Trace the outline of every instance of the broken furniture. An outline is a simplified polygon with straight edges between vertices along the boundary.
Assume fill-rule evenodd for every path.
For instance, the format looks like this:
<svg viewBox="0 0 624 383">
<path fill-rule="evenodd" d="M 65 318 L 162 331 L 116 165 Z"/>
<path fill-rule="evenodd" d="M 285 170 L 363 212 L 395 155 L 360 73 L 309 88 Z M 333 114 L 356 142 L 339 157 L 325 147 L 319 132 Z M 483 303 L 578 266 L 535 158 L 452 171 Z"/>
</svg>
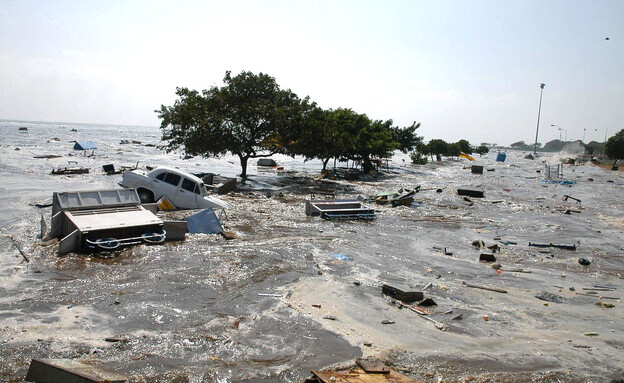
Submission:
<svg viewBox="0 0 624 383">
<path fill-rule="evenodd" d="M 76 383 L 98 382 L 119 383 L 127 382 L 127 377 L 118 373 L 97 368 L 89 364 L 72 359 L 32 359 L 25 380 L 26 382 L 45 383 L 67 382 Z"/>
<path fill-rule="evenodd" d="M 83 249 L 96 249 L 113 250 L 119 247 L 141 243 L 148 243 L 152 244 L 164 242 L 166 235 L 162 220 L 141 205 L 136 189 L 83 191 L 75 192 L 53 192 L 53 199 L 51 229 L 51 237 L 60 237 L 59 255 Z"/>
<path fill-rule="evenodd" d="M 306 215 L 311 216 L 319 216 L 324 219 L 333 220 L 372 220 L 376 218 L 376 214 L 374 210 L 364 205 L 360 201 L 354 200 L 310 200 L 306 201 L 305 210 Z"/>
</svg>

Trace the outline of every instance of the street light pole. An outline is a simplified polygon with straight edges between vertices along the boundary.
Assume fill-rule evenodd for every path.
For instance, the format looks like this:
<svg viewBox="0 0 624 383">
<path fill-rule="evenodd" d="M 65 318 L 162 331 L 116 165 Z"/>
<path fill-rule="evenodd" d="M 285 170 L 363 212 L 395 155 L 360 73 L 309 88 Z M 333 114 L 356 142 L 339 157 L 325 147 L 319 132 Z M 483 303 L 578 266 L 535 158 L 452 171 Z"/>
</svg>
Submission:
<svg viewBox="0 0 624 383">
<path fill-rule="evenodd" d="M 559 141 L 561 141 L 561 138 L 562 130 L 560 126 L 553 124 L 551 124 L 551 127 L 557 127 L 560 133 L 560 136 Z"/>
<path fill-rule="evenodd" d="M 546 84 L 542 83 L 540 85 L 540 98 L 538 111 L 537 126 L 536 131 L 536 135 L 534 147 L 534 154 L 537 154 L 536 150 L 537 148 L 538 134 L 539 130 L 539 126 L 541 111 L 541 107 L 542 99 L 543 89 L 545 85 Z"/>
<path fill-rule="evenodd" d="M 586 129 L 585 127 L 584 129 L 583 138 L 582 143 L 584 144 Z"/>
</svg>

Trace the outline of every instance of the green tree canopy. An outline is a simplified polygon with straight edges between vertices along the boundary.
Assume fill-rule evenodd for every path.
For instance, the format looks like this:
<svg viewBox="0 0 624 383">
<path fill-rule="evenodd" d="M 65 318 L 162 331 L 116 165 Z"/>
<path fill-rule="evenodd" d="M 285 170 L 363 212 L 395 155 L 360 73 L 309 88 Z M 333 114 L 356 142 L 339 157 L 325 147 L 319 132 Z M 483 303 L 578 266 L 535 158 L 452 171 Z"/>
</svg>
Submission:
<svg viewBox="0 0 624 383">
<path fill-rule="evenodd" d="M 609 158 L 614 160 L 614 166 L 616 165 L 618 160 L 624 160 L 624 128 L 617 133 L 613 136 L 608 139 L 605 145 L 605 153 Z"/>
<path fill-rule="evenodd" d="M 467 140 L 463 139 L 462 139 L 457 142 L 458 146 L 459 144 L 460 151 L 467 154 L 471 154 L 473 153 L 473 149 L 469 142 Z"/>
<path fill-rule="evenodd" d="M 487 146 L 483 145 L 480 146 L 476 148 L 476 153 L 477 153 L 481 156 L 488 153 L 489 152 L 489 148 Z"/>
<path fill-rule="evenodd" d="M 205 156 L 222 154 L 229 152 L 239 157 L 242 169 L 241 176 L 246 177 L 248 158 L 269 156 L 275 153 L 288 153 L 290 140 L 301 127 L 306 119 L 305 115 L 314 106 L 306 99 L 302 100 L 291 91 L 281 89 L 273 77 L 262 73 L 243 72 L 233 77 L 228 70 L 223 80 L 225 85 L 221 87 L 214 86 L 200 93 L 186 88 L 176 88 L 179 99 L 175 101 L 173 106 L 162 106 L 157 112 L 161 122 L 163 140 L 168 141 L 168 150 L 183 148 L 188 154 Z"/>
<path fill-rule="evenodd" d="M 397 149 L 404 153 L 420 149 L 422 146 L 423 137 L 415 134 L 416 130 L 420 127 L 420 123 L 415 122 L 410 126 L 405 128 L 393 127 L 392 129 L 393 139 L 398 145 Z"/>
<path fill-rule="evenodd" d="M 439 155 L 437 156 L 447 155 L 448 151 L 448 146 L 449 144 L 445 141 L 441 139 L 433 139 L 425 146 L 424 153 L 431 155 L 433 158 L 433 155 Z"/>
</svg>

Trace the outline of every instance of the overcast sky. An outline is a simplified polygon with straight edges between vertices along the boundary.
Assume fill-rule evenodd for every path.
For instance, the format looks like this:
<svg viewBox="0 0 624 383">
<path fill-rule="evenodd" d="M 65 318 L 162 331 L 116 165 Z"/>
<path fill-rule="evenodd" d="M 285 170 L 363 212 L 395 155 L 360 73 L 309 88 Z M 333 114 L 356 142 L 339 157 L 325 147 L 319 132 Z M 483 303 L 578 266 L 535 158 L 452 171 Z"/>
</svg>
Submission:
<svg viewBox="0 0 624 383">
<path fill-rule="evenodd" d="M 568 139 L 581 139 L 586 128 L 586 141 L 599 140 L 624 128 L 624 1 L 573 0 L 411 1 L 96 1 L 42 1 L 0 0 L 0 119 L 159 126 L 155 109 L 174 102 L 176 85 L 201 90 L 221 83 L 226 70 L 261 72 L 274 76 L 282 88 L 289 88 L 301 97 L 308 96 L 324 108 L 347 107 L 376 119 L 393 119 L 399 127 L 421 122 L 420 136 L 456 141 L 464 137 L 472 143 L 491 142 L 507 144 L 520 140 L 534 142 L 540 92 L 539 83 L 544 83 L 539 141 L 544 143 L 567 134 Z"/>
</svg>

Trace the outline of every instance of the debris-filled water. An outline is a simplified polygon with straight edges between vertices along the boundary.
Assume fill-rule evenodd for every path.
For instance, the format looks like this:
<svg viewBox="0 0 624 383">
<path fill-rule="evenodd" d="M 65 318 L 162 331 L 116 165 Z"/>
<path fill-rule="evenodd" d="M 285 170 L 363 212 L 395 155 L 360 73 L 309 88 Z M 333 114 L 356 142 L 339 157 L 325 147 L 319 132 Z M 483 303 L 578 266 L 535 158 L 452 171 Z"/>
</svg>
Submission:
<svg viewBox="0 0 624 383">
<path fill-rule="evenodd" d="M 233 207 L 220 217 L 226 229 L 239 237 L 229 241 L 218 235 L 188 234 L 185 241 L 152 246 L 138 245 L 114 254 L 73 254 L 57 257 L 58 245 L 40 240 L 42 215 L 49 229 L 51 207 L 52 192 L 117 188 L 122 175 L 106 175 L 101 166 L 173 166 L 194 173 L 214 172 L 231 178 L 241 170 L 235 157 L 200 159 L 163 151 L 158 128 L 11 122 L 0 122 L 0 191 L 0 381 L 23 381 L 32 358 L 74 358 L 127 375 L 132 382 L 302 382 L 311 370 L 363 356 L 377 356 L 396 370 L 425 382 L 494 381 L 610 381 L 624 374 L 624 310 L 621 302 L 624 292 L 624 176 L 591 164 L 563 165 L 563 177 L 544 180 L 545 165 L 558 164 L 566 155 L 543 154 L 532 160 L 523 158 L 527 153 L 510 151 L 505 162 L 496 162 L 496 151 L 476 159 L 484 173 L 472 173 L 468 160 L 447 160 L 422 166 L 410 165 L 408 156 L 396 155 L 379 177 L 356 181 L 318 179 L 321 162 L 273 155 L 282 169 L 249 166 L 250 178 L 231 193 L 219 196 Z M 374 201 L 363 202 L 377 212 L 374 221 L 330 221 L 304 215 L 306 199 L 366 199 L 379 193 L 421 186 L 409 206 L 376 205 Z M 422 291 L 432 306 L 404 305 L 380 294 L 384 284 L 408 291 Z M 89 168 L 89 174 L 51 175 L 52 169 Z M 92 141 L 98 149 L 85 151 L 73 150 L 74 141 Z M 484 198 L 458 195 L 457 188 L 484 191 Z M 163 214 L 176 218 L 192 213 L 175 211 Z"/>
</svg>

